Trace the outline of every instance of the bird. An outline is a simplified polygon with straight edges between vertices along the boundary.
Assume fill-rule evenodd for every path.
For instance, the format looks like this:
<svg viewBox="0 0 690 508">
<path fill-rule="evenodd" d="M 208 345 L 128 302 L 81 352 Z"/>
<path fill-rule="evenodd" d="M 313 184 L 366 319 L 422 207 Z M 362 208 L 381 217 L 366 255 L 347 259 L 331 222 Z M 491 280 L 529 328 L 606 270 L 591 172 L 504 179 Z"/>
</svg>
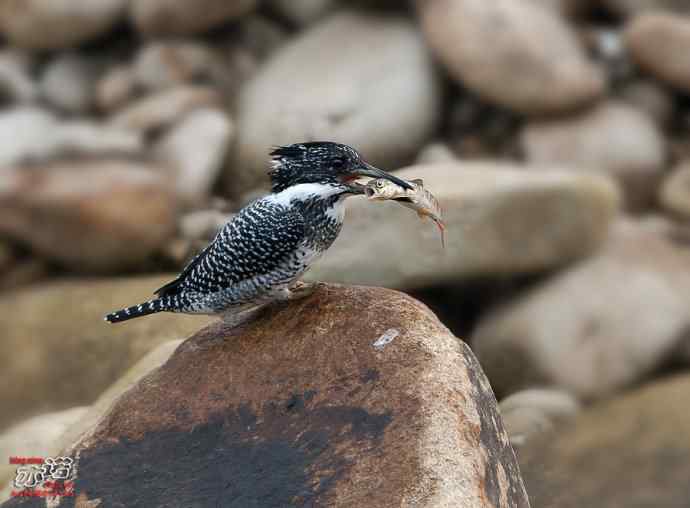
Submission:
<svg viewBox="0 0 690 508">
<path fill-rule="evenodd" d="M 358 151 L 347 145 L 330 141 L 312 141 L 276 147 L 271 151 L 270 193 L 249 203 L 219 230 L 212 242 L 187 264 L 178 277 L 155 291 L 156 297 L 148 301 L 110 313 L 104 319 L 112 324 L 160 312 L 219 315 L 229 322 L 242 322 L 242 316 L 277 301 L 287 301 L 305 297 L 314 292 L 315 285 L 302 282 L 301 277 L 331 246 L 341 231 L 344 218 L 344 202 L 347 197 L 364 194 L 364 187 L 355 181 L 361 177 L 384 178 L 405 188 L 411 188 L 409 183 L 369 164 Z"/>
</svg>

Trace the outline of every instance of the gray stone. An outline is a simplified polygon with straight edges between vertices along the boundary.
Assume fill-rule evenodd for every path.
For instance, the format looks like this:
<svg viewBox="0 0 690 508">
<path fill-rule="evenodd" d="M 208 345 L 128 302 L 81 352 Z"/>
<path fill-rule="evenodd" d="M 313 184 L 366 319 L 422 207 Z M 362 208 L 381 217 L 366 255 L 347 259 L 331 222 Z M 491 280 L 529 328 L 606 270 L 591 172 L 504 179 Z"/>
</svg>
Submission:
<svg viewBox="0 0 690 508">
<path fill-rule="evenodd" d="M 657 13 L 638 15 L 631 21 L 626 29 L 626 40 L 631 56 L 640 67 L 653 76 L 685 92 L 690 92 L 690 69 L 684 56 L 690 52 L 690 18 L 671 14 Z"/>
<path fill-rule="evenodd" d="M 185 115 L 196 109 L 219 105 L 221 96 L 213 89 L 205 86 L 191 85 L 181 85 L 145 97 L 127 106 L 111 118 L 111 123 L 115 126 L 147 133 L 169 127 Z"/>
<path fill-rule="evenodd" d="M 589 62 L 575 35 L 563 19 L 555 12 L 535 2 L 508 0 L 496 0 L 489 2 L 485 0 L 417 0 L 417 6 L 423 29 L 432 49 L 454 79 L 489 101 L 526 115 L 538 115 L 560 113 L 591 103 L 603 95 L 605 88 L 604 79 L 599 69 Z"/>
<path fill-rule="evenodd" d="M 146 89 L 153 90 L 159 90 L 191 82 L 207 82 L 211 83 L 228 81 L 232 79 L 230 75 L 232 71 L 228 68 L 220 54 L 201 42 L 189 40 L 177 40 L 175 41 L 157 41 L 143 47 L 135 59 L 133 66 L 134 77 L 139 85 Z"/>
<path fill-rule="evenodd" d="M 552 429 L 557 425 L 574 416 L 580 411 L 580 402 L 570 394 L 561 390 L 550 388 L 532 388 L 512 394 L 500 402 L 499 408 L 512 445 L 516 447 L 523 446 L 527 441 Z"/>
<path fill-rule="evenodd" d="M 12 48 L 0 51 L 0 99 L 10 103 L 27 103 L 34 102 L 38 96 L 38 87 L 31 75 L 34 59 L 29 53 L 19 49 Z"/>
<path fill-rule="evenodd" d="M 73 52 L 67 52 L 58 56 L 48 63 L 41 77 L 40 86 L 44 99 L 53 106 L 68 113 L 85 113 L 93 106 L 95 93 L 94 84 L 100 72 L 100 65 L 94 60 Z"/>
<path fill-rule="evenodd" d="M 563 265 L 591 253 L 605 239 L 609 223 L 617 209 L 619 196 L 616 188 L 609 179 L 597 176 L 572 174 L 565 171 L 548 173 L 530 172 L 516 166 L 486 162 L 458 162 L 408 168 L 395 174 L 407 179 L 422 178 L 426 188 L 437 197 L 443 210 L 446 224 L 445 250 L 441 245 L 438 229 L 429 221 L 421 222 L 415 213 L 393 202 L 369 202 L 362 196 L 348 200 L 348 216 L 340 236 L 331 249 L 307 274 L 310 279 L 383 286 L 407 289 L 432 287 L 484 276 L 499 276 L 531 273 Z"/>
<path fill-rule="evenodd" d="M 234 127 L 227 114 L 220 110 L 207 108 L 193 111 L 183 119 L 152 148 L 157 161 L 171 170 L 175 178 L 177 196 L 186 204 L 200 203 L 208 197 L 222 170 L 227 152 L 234 135 Z"/>
<path fill-rule="evenodd" d="M 604 402 L 577 416 L 572 421 L 555 432 L 538 437 L 520 449 L 518 454 L 524 479 L 533 505 L 542 508 L 619 508 L 624 507 L 647 508 L 686 508 L 688 503 L 687 479 L 690 474 L 690 431 L 687 408 L 690 403 L 690 378 L 684 373 L 672 378 L 641 387 L 616 399 Z"/>
<path fill-rule="evenodd" d="M 439 120 L 440 92 L 431 60 L 418 33 L 410 22 L 394 16 L 340 12 L 304 32 L 277 52 L 244 88 L 239 98 L 238 133 L 234 159 L 226 174 L 226 188 L 231 197 L 238 197 L 256 187 L 268 185 L 266 174 L 268 154 L 271 146 L 309 140 L 326 139 L 347 143 L 359 149 L 371 163 L 390 168 L 410 160 L 436 128 Z"/>
<path fill-rule="evenodd" d="M 644 209 L 652 202 L 666 162 L 666 148 L 664 139 L 658 127 L 648 116 L 626 104 L 615 101 L 608 101 L 595 108 L 573 116 L 549 120 L 535 121 L 527 124 L 521 134 L 521 143 L 529 162 L 536 166 L 551 167 L 555 165 L 569 167 L 574 170 L 610 174 L 620 181 L 625 191 L 627 205 L 633 209 Z"/>
<path fill-rule="evenodd" d="M 502 395 L 537 385 L 557 386 L 585 400 L 602 398 L 645 380 L 666 362 L 685 340 L 690 324 L 690 255 L 654 230 L 633 222 L 624 221 L 617 224 L 614 233 L 601 253 L 558 274 L 482 318 L 473 337 L 473 346 L 496 391 Z"/>
</svg>

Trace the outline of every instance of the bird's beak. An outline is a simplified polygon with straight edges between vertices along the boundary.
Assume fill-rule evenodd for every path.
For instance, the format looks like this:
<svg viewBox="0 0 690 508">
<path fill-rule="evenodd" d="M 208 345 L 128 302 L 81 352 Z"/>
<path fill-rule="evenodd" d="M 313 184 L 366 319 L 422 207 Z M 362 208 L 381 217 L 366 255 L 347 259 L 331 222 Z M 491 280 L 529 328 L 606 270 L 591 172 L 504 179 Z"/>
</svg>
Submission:
<svg viewBox="0 0 690 508">
<path fill-rule="evenodd" d="M 364 161 L 361 166 L 352 172 L 354 175 L 361 176 L 365 176 L 375 178 L 384 178 L 396 184 L 397 185 L 409 190 L 413 190 L 413 187 L 407 182 L 369 164 Z"/>
</svg>

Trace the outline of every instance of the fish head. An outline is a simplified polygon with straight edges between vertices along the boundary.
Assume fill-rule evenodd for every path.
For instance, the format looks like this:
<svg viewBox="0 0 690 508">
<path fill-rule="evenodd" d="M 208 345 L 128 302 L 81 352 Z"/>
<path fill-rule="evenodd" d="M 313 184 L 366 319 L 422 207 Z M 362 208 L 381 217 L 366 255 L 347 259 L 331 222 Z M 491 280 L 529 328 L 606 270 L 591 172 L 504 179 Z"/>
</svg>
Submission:
<svg viewBox="0 0 690 508">
<path fill-rule="evenodd" d="M 390 181 L 383 178 L 379 178 L 369 181 L 365 187 L 364 192 L 368 199 L 373 201 L 394 199 L 396 196 L 404 194 L 404 190 L 398 185 Z"/>
</svg>

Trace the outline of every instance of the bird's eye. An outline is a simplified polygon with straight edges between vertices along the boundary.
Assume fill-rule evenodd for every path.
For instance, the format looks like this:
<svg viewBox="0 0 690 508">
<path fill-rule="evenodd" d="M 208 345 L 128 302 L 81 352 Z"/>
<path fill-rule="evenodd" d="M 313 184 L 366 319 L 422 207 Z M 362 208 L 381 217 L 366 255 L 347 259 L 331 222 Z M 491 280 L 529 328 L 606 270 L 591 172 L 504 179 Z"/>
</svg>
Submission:
<svg viewBox="0 0 690 508">
<path fill-rule="evenodd" d="M 332 163 L 332 167 L 337 170 L 343 169 L 345 166 L 345 161 L 342 159 L 334 159 Z"/>
</svg>

